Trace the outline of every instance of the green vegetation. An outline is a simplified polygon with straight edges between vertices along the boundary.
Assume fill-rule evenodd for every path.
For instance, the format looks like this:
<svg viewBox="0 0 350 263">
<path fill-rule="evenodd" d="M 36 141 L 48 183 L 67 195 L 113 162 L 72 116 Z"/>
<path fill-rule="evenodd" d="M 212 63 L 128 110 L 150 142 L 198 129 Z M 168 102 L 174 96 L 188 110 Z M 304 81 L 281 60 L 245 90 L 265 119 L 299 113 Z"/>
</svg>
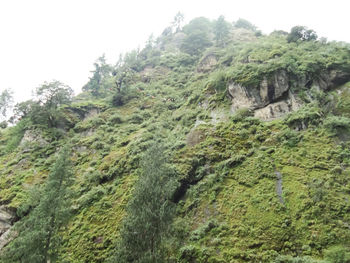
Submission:
<svg viewBox="0 0 350 263">
<path fill-rule="evenodd" d="M 350 124 L 350 46 L 345 43 L 318 41 L 312 31 L 300 37 L 294 29 L 290 33 L 276 32 L 268 36 L 261 35 L 254 25 L 242 19 L 231 25 L 221 16 L 213 22 L 201 16 L 182 26 L 183 16 L 180 12 L 158 38 L 151 36 L 143 49 L 131 51 L 120 57 L 116 65 L 108 65 L 103 56 L 96 61 L 90 80 L 84 87 L 84 92 L 73 98 L 70 88 L 59 82 L 45 83 L 36 90 L 34 99 L 17 105 L 15 111 L 18 121 L 15 126 L 0 130 L 0 203 L 18 213 L 14 227 L 19 234 L 1 253 L 2 262 L 82 262 L 204 262 L 297 262 L 349 263 L 350 243 L 350 138 L 349 134 Z M 260 109 L 249 107 L 232 108 L 232 97 L 227 87 L 234 84 L 242 88 L 247 96 L 240 99 L 262 100 L 266 90 L 268 100 Z M 272 112 L 283 109 L 282 117 L 267 121 L 257 118 L 259 111 Z M 60 150 L 68 141 L 71 146 L 71 154 Z M 57 187 L 58 177 L 65 183 Z M 293 34 L 298 39 L 288 41 Z"/>
<path fill-rule="evenodd" d="M 141 173 L 135 187 L 133 195 L 126 210 L 127 214 L 121 230 L 121 240 L 117 251 L 116 262 L 163 262 L 161 250 L 162 245 L 162 241 L 167 234 L 174 212 L 174 203 L 170 201 L 176 185 L 175 174 L 165 161 L 164 151 L 161 146 L 156 144 L 151 146 L 145 153 L 140 165 Z"/>
<path fill-rule="evenodd" d="M 66 225 L 70 218 L 71 206 L 68 188 L 73 181 L 69 160 L 69 153 L 66 147 L 60 153 L 57 160 L 50 173 L 41 193 L 32 192 L 37 196 L 29 200 L 35 202 L 29 205 L 35 207 L 27 216 L 28 210 L 28 203 L 18 209 L 19 216 L 25 216 L 15 225 L 16 237 L 4 251 L 3 262 L 46 262 L 48 261 L 53 262 L 57 261 L 58 254 L 57 251 L 61 244 L 60 235 L 59 231 Z"/>
<path fill-rule="evenodd" d="M 1 122 L 0 123 L 0 128 L 5 128 L 7 127 L 7 123 L 5 119 L 6 119 L 8 111 L 11 107 L 13 102 L 13 97 L 12 92 L 10 89 L 6 89 L 2 91 L 0 95 L 0 118 Z"/>
</svg>

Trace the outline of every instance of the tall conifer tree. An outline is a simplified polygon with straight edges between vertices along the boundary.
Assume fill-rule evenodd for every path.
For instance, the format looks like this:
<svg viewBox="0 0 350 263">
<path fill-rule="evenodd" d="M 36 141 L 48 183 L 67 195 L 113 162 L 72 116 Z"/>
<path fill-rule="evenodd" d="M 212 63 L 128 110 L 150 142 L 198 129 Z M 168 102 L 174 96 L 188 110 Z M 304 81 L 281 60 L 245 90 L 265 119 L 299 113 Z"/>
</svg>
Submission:
<svg viewBox="0 0 350 263">
<path fill-rule="evenodd" d="M 2 257 L 3 262 L 39 263 L 56 262 L 57 252 L 60 245 L 60 239 L 58 233 L 61 228 L 66 225 L 70 217 L 71 211 L 70 196 L 69 187 L 72 183 L 72 173 L 68 149 L 66 146 L 59 154 L 57 160 L 52 168 L 43 188 L 40 195 L 40 200 L 37 206 L 24 218 L 15 225 L 14 230 L 17 234 L 17 236 L 6 249 Z"/>
</svg>

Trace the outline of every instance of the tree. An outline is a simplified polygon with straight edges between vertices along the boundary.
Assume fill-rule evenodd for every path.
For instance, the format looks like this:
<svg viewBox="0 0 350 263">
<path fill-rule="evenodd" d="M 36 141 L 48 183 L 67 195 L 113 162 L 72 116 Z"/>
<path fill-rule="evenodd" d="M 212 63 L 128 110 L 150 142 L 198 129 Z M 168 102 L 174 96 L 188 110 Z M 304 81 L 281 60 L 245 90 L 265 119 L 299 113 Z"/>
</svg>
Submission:
<svg viewBox="0 0 350 263">
<path fill-rule="evenodd" d="M 12 106 L 13 100 L 13 94 L 12 90 L 8 89 L 4 89 L 0 94 L 0 121 L 3 120 L 0 123 L 0 127 L 5 128 L 7 125 L 6 119 L 8 111 Z"/>
<path fill-rule="evenodd" d="M 32 106 L 31 118 L 34 124 L 47 124 L 49 128 L 55 127 L 60 116 L 59 107 L 65 104 L 69 104 L 71 102 L 73 94 L 73 90 L 68 86 L 58 81 L 53 81 L 51 82 L 46 82 L 37 88 L 34 93 L 36 99 L 37 105 Z M 40 107 L 37 106 L 40 105 Z"/>
<path fill-rule="evenodd" d="M 206 48 L 212 45 L 210 38 L 211 28 L 211 24 L 208 19 L 203 17 L 199 17 L 192 20 L 182 30 L 187 34 L 181 47 L 183 51 L 191 55 L 198 55 Z"/>
<path fill-rule="evenodd" d="M 219 46 L 223 46 L 224 48 L 228 39 L 228 35 L 230 31 L 230 25 L 227 21 L 226 23 L 224 16 L 221 15 L 217 20 L 215 23 L 214 27 L 214 31 L 216 43 Z"/>
<path fill-rule="evenodd" d="M 90 77 L 89 82 L 83 87 L 83 91 L 90 91 L 93 96 L 99 96 L 101 92 L 101 87 L 103 79 L 111 75 L 112 71 L 112 67 L 106 63 L 105 55 L 104 54 L 96 60 L 94 64 L 95 69 L 90 72 L 94 74 Z"/>
<path fill-rule="evenodd" d="M 184 20 L 184 16 L 183 13 L 179 12 L 175 15 L 173 22 L 172 23 L 172 28 L 175 29 L 175 33 L 179 32 L 180 31 Z"/>
<path fill-rule="evenodd" d="M 57 251 L 60 246 L 61 239 L 58 232 L 67 224 L 71 214 L 71 195 L 69 188 L 73 180 L 71 165 L 69 157 L 70 156 L 68 148 L 66 147 L 61 150 L 40 194 L 39 203 L 29 214 L 21 219 L 14 227 L 14 231 L 18 233 L 17 237 L 6 248 L 1 258 L 4 262 L 39 263 L 55 262 L 58 254 Z"/>
<path fill-rule="evenodd" d="M 69 86 L 64 84 L 59 81 L 54 81 L 50 82 L 44 82 L 41 86 L 37 87 L 34 93 L 36 99 L 39 104 L 47 109 L 56 109 L 60 106 L 64 104 L 69 104 L 71 101 L 73 95 L 73 91 Z"/>
<path fill-rule="evenodd" d="M 303 41 L 308 41 L 317 40 L 317 36 L 318 37 L 315 31 L 311 29 L 307 29 L 307 27 L 301 26 L 296 26 L 292 28 L 290 33 L 288 34 L 287 39 L 288 43 L 292 42 Z"/>
<path fill-rule="evenodd" d="M 168 231 L 174 212 L 175 205 L 171 200 L 172 194 L 175 188 L 175 183 L 174 172 L 167 163 L 163 147 L 155 143 L 145 153 L 141 161 L 141 168 L 139 178 L 134 191 L 133 196 L 127 207 L 127 215 L 125 218 L 121 232 L 121 242 L 118 247 L 117 256 L 117 262 L 163 262 L 161 259 L 160 249 L 162 238 Z"/>
<path fill-rule="evenodd" d="M 34 94 L 34 100 L 29 100 L 16 104 L 14 110 L 15 116 L 12 118 L 15 120 L 26 118 L 30 119 L 33 124 L 46 125 L 50 128 L 55 127 L 57 123 L 60 118 L 60 114 L 59 107 L 65 104 L 69 104 L 71 102 L 73 94 L 73 90 L 68 86 L 58 81 L 53 81 L 51 82 L 45 82 L 40 86 L 35 89 Z"/>
<path fill-rule="evenodd" d="M 254 32 L 258 31 L 257 30 L 257 27 L 253 24 L 247 20 L 240 18 L 239 18 L 234 25 L 234 27 L 238 28 L 242 28 L 253 31 Z"/>
</svg>

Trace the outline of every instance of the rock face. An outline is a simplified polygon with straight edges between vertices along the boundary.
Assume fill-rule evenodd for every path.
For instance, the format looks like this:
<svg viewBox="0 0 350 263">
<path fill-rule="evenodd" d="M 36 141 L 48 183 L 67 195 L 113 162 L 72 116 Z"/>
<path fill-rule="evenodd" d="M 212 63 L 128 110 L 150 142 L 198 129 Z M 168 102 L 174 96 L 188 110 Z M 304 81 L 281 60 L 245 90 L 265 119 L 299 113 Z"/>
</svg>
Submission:
<svg viewBox="0 0 350 263">
<path fill-rule="evenodd" d="M 0 206 L 0 251 L 5 246 L 6 246 L 11 239 L 11 237 L 10 230 L 12 225 L 15 218 L 15 214 L 7 210 L 4 206 Z"/>
<path fill-rule="evenodd" d="M 345 83 L 350 80 L 350 73 L 332 70 L 319 75 L 319 77 L 314 80 L 305 78 L 303 79 L 290 81 L 288 75 L 283 69 L 274 73 L 271 77 L 267 78 L 266 77 L 256 86 L 243 86 L 237 83 L 233 82 L 228 83 L 228 94 L 230 97 L 232 102 L 231 111 L 234 112 L 240 108 L 246 108 L 254 110 L 254 116 L 264 120 L 269 120 L 281 117 L 290 112 L 296 110 L 301 107 L 301 102 L 291 91 L 290 86 L 292 81 L 294 88 L 309 88 L 312 86 L 322 90 L 328 90 Z"/>
<path fill-rule="evenodd" d="M 293 93 L 290 91 L 288 91 L 287 96 L 283 99 L 279 101 L 270 103 L 265 107 L 258 109 L 257 108 L 254 112 L 254 116 L 260 119 L 265 120 L 271 120 L 273 119 L 282 117 L 287 114 L 300 108 L 301 104 L 295 97 Z"/>
<path fill-rule="evenodd" d="M 228 88 L 228 92 L 232 102 L 232 106 L 231 110 L 234 111 L 240 108 L 248 108 L 254 110 L 259 110 L 259 113 L 256 113 L 257 117 L 260 117 L 264 119 L 269 119 L 274 117 L 278 117 L 282 114 L 290 111 L 291 107 L 295 108 L 295 106 L 292 106 L 291 99 L 287 99 L 286 102 L 280 102 L 274 105 L 269 105 L 285 97 L 289 97 L 288 91 L 289 89 L 289 81 L 287 73 L 283 71 L 276 72 L 270 79 L 264 78 L 263 80 L 258 86 L 252 87 L 246 87 L 241 85 L 234 82 L 229 83 Z M 265 109 L 264 109 L 267 105 L 271 106 Z"/>
<path fill-rule="evenodd" d="M 26 130 L 20 143 L 20 146 L 25 148 L 28 144 L 35 143 L 37 143 L 42 147 L 48 144 L 48 142 L 42 137 L 40 133 L 34 130 Z"/>
<path fill-rule="evenodd" d="M 218 62 L 216 56 L 212 54 L 210 54 L 206 56 L 199 62 L 199 64 L 197 68 L 197 72 L 207 72 L 214 68 L 217 64 Z"/>
</svg>

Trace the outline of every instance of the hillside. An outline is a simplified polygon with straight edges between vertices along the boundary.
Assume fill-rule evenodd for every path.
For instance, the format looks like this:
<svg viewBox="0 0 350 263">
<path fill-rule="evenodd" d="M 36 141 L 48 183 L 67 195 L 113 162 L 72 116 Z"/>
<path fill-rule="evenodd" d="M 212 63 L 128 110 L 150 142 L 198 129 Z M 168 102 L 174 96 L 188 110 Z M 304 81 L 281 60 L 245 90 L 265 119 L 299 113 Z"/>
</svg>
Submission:
<svg viewBox="0 0 350 263">
<path fill-rule="evenodd" d="M 95 70 L 80 94 L 72 98 L 70 88 L 59 82 L 46 83 L 36 90 L 37 98 L 17 105 L 15 109 L 16 126 L 0 129 L 0 262 L 75 262 L 350 262 L 350 47 L 348 43 L 320 41 L 314 33 L 303 28 L 296 32 L 277 31 L 265 36 L 246 20 L 240 20 L 233 25 L 220 18 L 214 21 L 197 17 L 182 28 L 179 22 L 168 28 L 156 39 L 151 37 L 142 50 L 134 50 L 121 57 L 116 65 L 108 65 L 103 56 L 95 62 Z M 58 208 L 52 211 L 49 206 Z"/>
</svg>

